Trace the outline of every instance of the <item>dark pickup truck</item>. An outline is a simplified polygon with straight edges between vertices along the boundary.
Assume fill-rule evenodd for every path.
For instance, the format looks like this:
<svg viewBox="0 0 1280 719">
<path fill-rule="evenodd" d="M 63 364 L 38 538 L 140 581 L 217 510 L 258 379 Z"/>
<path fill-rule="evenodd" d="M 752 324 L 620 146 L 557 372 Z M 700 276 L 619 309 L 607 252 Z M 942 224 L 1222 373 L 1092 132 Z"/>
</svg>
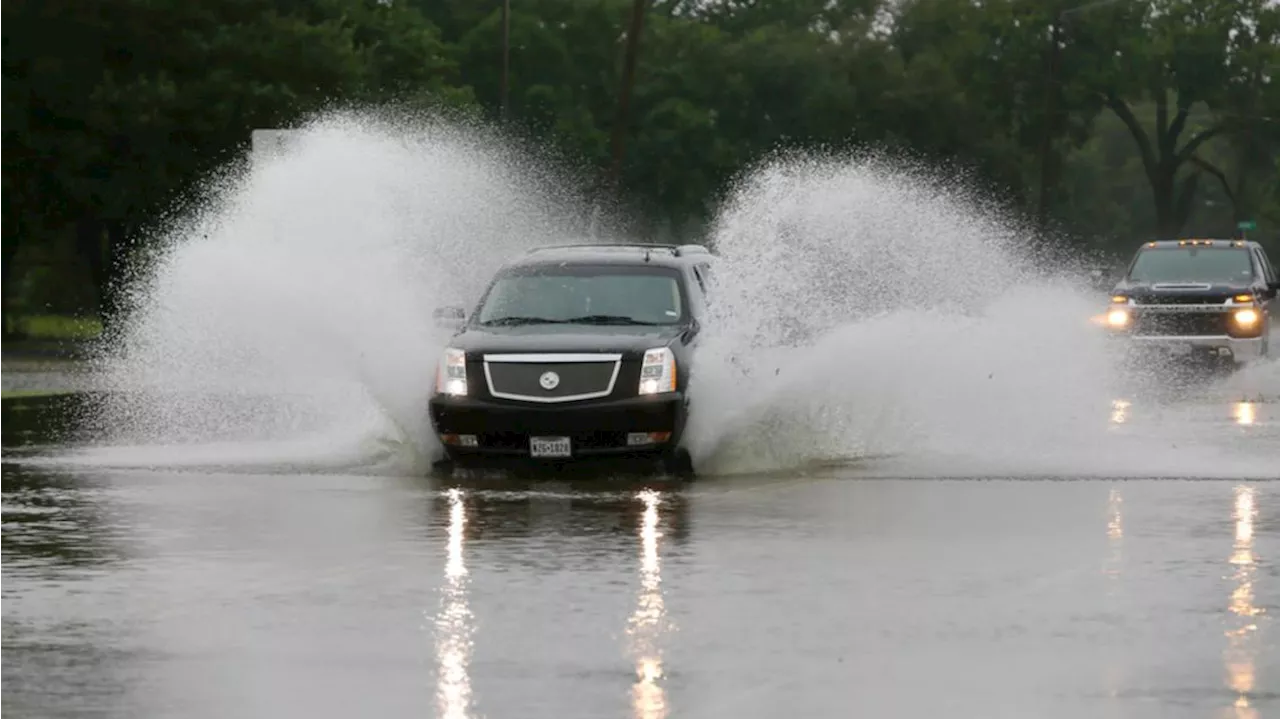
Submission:
<svg viewBox="0 0 1280 719">
<path fill-rule="evenodd" d="M 1262 247 L 1254 241 L 1222 239 L 1186 239 L 1145 243 L 1139 248 L 1122 279 L 1114 286 L 1105 324 L 1115 336 L 1141 348 L 1157 349 L 1173 353 L 1210 355 L 1242 363 L 1269 355 L 1278 306 L 1277 293 L 1280 288 L 1280 275 Z"/>
</svg>

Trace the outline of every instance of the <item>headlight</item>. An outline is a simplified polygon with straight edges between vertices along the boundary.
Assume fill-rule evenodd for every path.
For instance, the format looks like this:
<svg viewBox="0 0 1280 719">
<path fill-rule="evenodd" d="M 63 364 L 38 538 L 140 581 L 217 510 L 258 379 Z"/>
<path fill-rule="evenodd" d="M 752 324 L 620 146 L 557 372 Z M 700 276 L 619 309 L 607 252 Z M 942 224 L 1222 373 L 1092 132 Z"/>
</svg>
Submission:
<svg viewBox="0 0 1280 719">
<path fill-rule="evenodd" d="M 1129 323 L 1130 317 L 1128 310 L 1119 308 L 1112 308 L 1107 315 L 1107 323 L 1111 328 L 1118 329 L 1126 327 Z"/>
<path fill-rule="evenodd" d="M 1259 316 L 1257 311 L 1253 309 L 1244 309 L 1236 311 L 1233 315 L 1234 320 L 1239 327 L 1249 328 L 1255 326 L 1259 320 Z"/>
<path fill-rule="evenodd" d="M 677 384 L 677 373 L 674 355 L 670 349 L 666 347 L 646 350 L 641 371 L 638 391 L 640 395 L 648 395 L 675 392 Z"/>
<path fill-rule="evenodd" d="M 463 350 L 448 348 L 444 352 L 440 360 L 437 372 L 436 390 L 440 394 L 459 397 L 465 396 L 469 393 L 466 374 L 466 356 Z"/>
</svg>

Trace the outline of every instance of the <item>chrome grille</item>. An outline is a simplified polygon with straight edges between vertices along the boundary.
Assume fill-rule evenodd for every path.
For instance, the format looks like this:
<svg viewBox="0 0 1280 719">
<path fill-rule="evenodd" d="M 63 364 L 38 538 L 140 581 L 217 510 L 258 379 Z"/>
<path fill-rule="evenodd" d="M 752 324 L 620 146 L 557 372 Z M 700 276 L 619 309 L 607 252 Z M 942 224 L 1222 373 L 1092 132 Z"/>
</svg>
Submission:
<svg viewBox="0 0 1280 719">
<path fill-rule="evenodd" d="M 484 355 L 484 371 L 490 394 L 496 398 L 545 403 L 565 402 L 605 397 L 613 393 L 621 363 L 621 354 L 511 354 L 507 355 Z M 555 382 L 543 382 L 552 378 Z"/>
</svg>

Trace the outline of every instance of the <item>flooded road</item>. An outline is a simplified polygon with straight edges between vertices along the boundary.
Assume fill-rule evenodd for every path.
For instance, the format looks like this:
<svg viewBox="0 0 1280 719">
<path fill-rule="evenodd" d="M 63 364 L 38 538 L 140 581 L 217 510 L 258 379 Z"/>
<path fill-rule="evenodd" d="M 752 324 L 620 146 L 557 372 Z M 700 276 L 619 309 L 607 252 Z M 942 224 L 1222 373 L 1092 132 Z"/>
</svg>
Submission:
<svg viewBox="0 0 1280 719">
<path fill-rule="evenodd" d="M 3 488 L 3 700 L 14 716 L 69 717 L 847 717 L 1265 717 L 1280 714 L 1280 636 L 1274 623 L 1280 589 L 1280 484 L 1259 481 L 885 478 L 887 468 L 869 463 L 766 476 L 708 477 L 686 485 L 623 479 L 577 482 L 490 480 L 451 483 L 425 478 L 72 468 L 23 463 L 13 449 L 38 435 L 6 400 Z M 1248 423 L 1275 441 L 1274 404 L 1248 409 Z M 1229 433 L 1245 423 L 1225 409 L 1210 429 Z"/>
</svg>

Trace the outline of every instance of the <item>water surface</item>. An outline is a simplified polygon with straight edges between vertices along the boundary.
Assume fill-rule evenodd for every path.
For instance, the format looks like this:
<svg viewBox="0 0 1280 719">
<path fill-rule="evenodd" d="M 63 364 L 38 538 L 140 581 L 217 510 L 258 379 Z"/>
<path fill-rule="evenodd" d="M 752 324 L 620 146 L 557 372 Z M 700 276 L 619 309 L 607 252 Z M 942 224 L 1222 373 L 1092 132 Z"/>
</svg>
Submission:
<svg viewBox="0 0 1280 719">
<path fill-rule="evenodd" d="M 1277 485 L 1269 482 L 1175 480 L 882 478 L 892 467 L 870 461 L 782 474 L 705 478 L 684 486 L 652 479 L 450 481 L 420 477 L 72 467 L 23 463 L 9 432 L 23 430 L 6 401 L 3 489 L 3 699 L 16 716 L 185 717 L 671 717 L 882 716 L 905 717 L 1264 717 L 1280 710 L 1280 644 L 1273 621 L 1280 584 L 1272 562 L 1280 549 Z M 1228 417 L 1208 425 L 1223 433 L 1238 428 Z"/>
</svg>

